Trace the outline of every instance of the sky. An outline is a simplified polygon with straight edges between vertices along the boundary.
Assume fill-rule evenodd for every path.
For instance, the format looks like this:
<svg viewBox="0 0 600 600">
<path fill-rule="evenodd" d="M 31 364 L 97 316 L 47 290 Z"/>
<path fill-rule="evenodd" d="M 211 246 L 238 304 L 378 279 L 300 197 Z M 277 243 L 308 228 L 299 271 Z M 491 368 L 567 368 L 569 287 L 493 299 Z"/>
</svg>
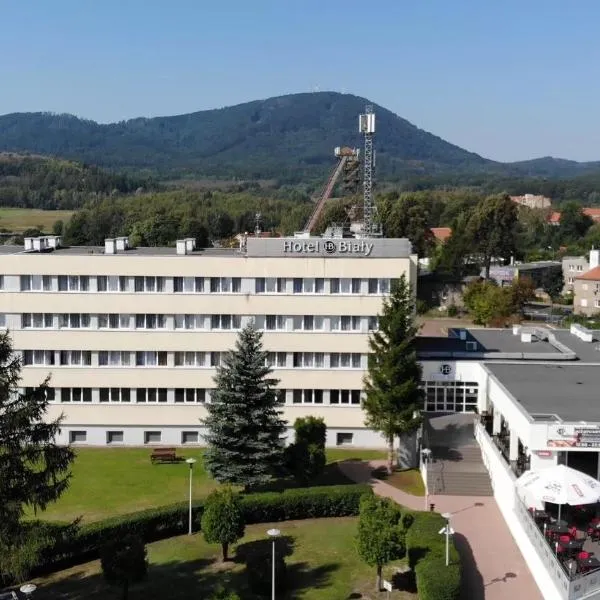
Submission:
<svg viewBox="0 0 600 600">
<path fill-rule="evenodd" d="M 420 127 L 466 149 L 496 160 L 510 161 L 549 156 L 580 160 L 600 160 L 599 77 L 600 42 L 598 36 L 599 0 L 371 0 L 211 0 L 0 0 L 0 113 L 38 111 L 68 113 L 102 122 L 192 112 L 290 93 L 333 90 L 362 96 L 387 108 Z"/>
</svg>

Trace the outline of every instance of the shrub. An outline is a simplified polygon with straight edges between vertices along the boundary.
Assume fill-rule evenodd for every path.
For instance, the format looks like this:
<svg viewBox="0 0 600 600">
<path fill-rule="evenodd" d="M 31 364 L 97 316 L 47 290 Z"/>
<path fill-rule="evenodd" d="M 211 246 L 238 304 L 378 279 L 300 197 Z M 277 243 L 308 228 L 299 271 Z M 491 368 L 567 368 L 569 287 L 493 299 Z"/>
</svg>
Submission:
<svg viewBox="0 0 600 600">
<path fill-rule="evenodd" d="M 204 510 L 201 519 L 201 528 L 207 543 L 221 543 L 223 561 L 228 561 L 228 549 L 230 544 L 234 543 L 243 537 L 245 529 L 244 519 L 241 508 L 239 495 L 227 486 L 213 491 L 205 500 Z"/>
<path fill-rule="evenodd" d="M 148 565 L 145 546 L 140 536 L 130 534 L 126 536 L 106 542 L 101 549 L 101 565 L 104 577 L 110 584 L 120 586 L 122 590 L 122 600 L 127 600 L 130 585 L 141 581 L 146 577 Z"/>
<path fill-rule="evenodd" d="M 455 317 L 457 316 L 459 311 L 457 306 L 453 304 L 451 304 L 447 306 L 447 313 L 448 317 Z"/>
<path fill-rule="evenodd" d="M 188 503 L 179 503 L 112 518 L 78 527 L 40 522 L 32 523 L 32 527 L 40 531 L 39 538 L 45 540 L 35 572 L 44 573 L 97 558 L 101 547 L 107 540 L 124 537 L 130 534 L 138 535 L 146 543 L 186 533 L 188 526 Z M 240 496 L 240 507 L 246 524 L 315 518 L 349 516 L 358 515 L 360 498 L 366 493 L 373 493 L 368 485 L 343 485 L 308 488 L 289 489 L 282 492 L 273 492 L 249 494 Z M 203 511 L 203 501 L 196 501 L 192 506 L 193 523 L 200 522 Z"/>
<path fill-rule="evenodd" d="M 270 596 L 272 588 L 272 554 L 268 551 L 251 554 L 246 558 L 246 574 L 250 590 L 254 593 L 260 596 L 266 597 Z M 282 554 L 276 551 L 275 567 L 276 573 L 275 582 L 276 592 L 279 594 L 285 591 L 286 587 L 287 571 L 285 560 Z"/>
<path fill-rule="evenodd" d="M 297 480 L 305 484 L 315 479 L 323 473 L 326 463 L 325 445 L 327 428 L 323 419 L 311 416 L 303 418 L 297 418 L 294 424 L 295 434 L 295 442 L 286 448 L 285 455 L 286 468 Z"/>
<path fill-rule="evenodd" d="M 417 589 L 421 600 L 458 600 L 460 593 L 461 566 L 458 554 L 452 542 L 450 549 L 450 566 L 445 565 L 445 537 L 438 532 L 446 525 L 445 519 L 438 514 L 423 512 L 412 515 L 414 520 L 409 526 L 406 537 L 406 542 L 409 564 L 415 573 Z"/>
</svg>

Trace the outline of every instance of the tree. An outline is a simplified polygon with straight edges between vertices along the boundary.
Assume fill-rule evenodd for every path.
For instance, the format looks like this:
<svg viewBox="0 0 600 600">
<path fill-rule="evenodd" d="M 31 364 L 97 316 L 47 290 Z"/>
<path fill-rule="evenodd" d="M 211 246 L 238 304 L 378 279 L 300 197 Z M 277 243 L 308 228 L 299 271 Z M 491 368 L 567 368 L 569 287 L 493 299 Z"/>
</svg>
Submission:
<svg viewBox="0 0 600 600">
<path fill-rule="evenodd" d="M 525 276 L 516 278 L 511 284 L 510 288 L 512 312 L 522 314 L 523 310 L 525 304 L 535 299 L 535 285 L 533 281 L 530 277 Z"/>
<path fill-rule="evenodd" d="M 422 369 L 417 358 L 416 339 L 419 327 L 415 324 L 415 311 L 414 300 L 411 288 L 404 274 L 393 284 L 390 296 L 385 299 L 379 321 L 379 329 L 371 334 L 369 341 L 370 353 L 367 375 L 364 382 L 366 395 L 363 405 L 366 416 L 365 422 L 367 426 L 381 432 L 388 444 L 388 470 L 392 472 L 394 455 L 394 439 L 398 436 L 414 432 L 420 424 L 418 413 L 422 407 L 423 392 L 420 388 Z"/>
<path fill-rule="evenodd" d="M 323 473 L 326 463 L 325 445 L 326 439 L 326 424 L 322 418 L 309 416 L 304 418 L 297 418 L 294 424 L 295 434 L 295 442 L 286 448 L 287 464 L 288 468 L 297 480 L 305 484 L 315 479 Z"/>
<path fill-rule="evenodd" d="M 493 323 L 498 323 L 507 318 L 515 311 L 514 303 L 513 290 L 509 287 L 499 287 L 494 281 L 488 280 L 483 280 L 471 283 L 465 289 L 463 296 L 463 301 L 475 324 L 487 326 Z"/>
<path fill-rule="evenodd" d="M 108 541 L 101 549 L 101 565 L 104 577 L 110 584 L 122 586 L 122 599 L 127 600 L 130 585 L 141 581 L 146 577 L 148 565 L 145 546 L 142 539 L 136 535 L 129 534 L 120 538 Z"/>
<path fill-rule="evenodd" d="M 543 270 L 540 283 L 542 288 L 549 296 L 552 301 L 559 297 L 563 289 L 564 285 L 562 271 L 557 268 L 548 268 Z"/>
<path fill-rule="evenodd" d="M 489 278 L 491 263 L 493 258 L 509 259 L 516 252 L 516 243 L 518 219 L 517 205 L 512 201 L 508 195 L 490 196 L 481 201 L 475 208 L 469 220 L 468 231 L 474 242 L 474 251 L 481 255 L 486 279 Z"/>
<path fill-rule="evenodd" d="M 593 220 L 587 215 L 583 213 L 582 208 L 577 202 L 568 202 L 561 206 L 560 217 L 560 222 L 557 228 L 555 228 L 556 234 L 556 243 L 559 245 L 566 245 L 579 242 L 585 236 L 587 232 L 593 224 Z"/>
<path fill-rule="evenodd" d="M 52 231 L 53 235 L 57 235 L 60 236 L 63 234 L 64 228 L 64 224 L 62 220 L 58 220 L 53 223 Z"/>
<path fill-rule="evenodd" d="M 245 529 L 245 525 L 239 497 L 231 488 L 227 487 L 214 491 L 207 497 L 201 519 L 201 529 L 207 542 L 221 544 L 223 562 L 228 561 L 228 549 L 230 544 L 234 543 L 243 537 Z"/>
<path fill-rule="evenodd" d="M 457 217 L 452 225 L 452 233 L 450 237 L 439 249 L 438 254 L 434 258 L 433 268 L 437 273 L 448 275 L 461 280 L 467 273 L 467 259 L 474 253 L 472 236 L 468 226 L 468 214 L 462 214 Z"/>
<path fill-rule="evenodd" d="M 370 566 L 376 567 L 377 574 L 376 585 L 376 591 L 380 591 L 382 586 L 382 569 L 388 562 L 401 558 L 405 552 L 405 533 L 401 521 L 401 513 L 399 508 L 392 500 L 371 495 L 366 495 L 361 499 L 359 516 L 358 531 L 356 541 L 358 553 L 362 560 Z"/>
<path fill-rule="evenodd" d="M 209 432 L 204 436 L 208 446 L 204 459 L 207 469 L 217 481 L 244 486 L 248 488 L 268 482 L 283 462 L 283 435 L 286 429 L 285 422 L 281 419 L 280 402 L 275 387 L 279 381 L 269 377 L 273 370 L 266 363 L 267 356 L 262 346 L 262 335 L 251 323 L 241 331 L 234 350 L 226 354 L 222 366 L 217 368 L 216 385 L 211 400 L 207 407 L 208 416 L 203 422 Z"/>
<path fill-rule="evenodd" d="M 0 554 L 18 554 L 22 547 L 32 548 L 22 521 L 26 509 L 43 510 L 58 499 L 68 486 L 70 477 L 69 468 L 75 456 L 69 447 L 59 446 L 54 442 L 63 418 L 44 422 L 48 405 L 48 378 L 38 387 L 23 394 L 19 392 L 21 369 L 20 358 L 14 355 L 10 335 L 6 332 L 0 335 L 0 434 Z M 11 568 L 4 566 L 5 574 L 17 578 L 26 575 L 26 568 L 17 568 L 13 573 Z"/>
</svg>

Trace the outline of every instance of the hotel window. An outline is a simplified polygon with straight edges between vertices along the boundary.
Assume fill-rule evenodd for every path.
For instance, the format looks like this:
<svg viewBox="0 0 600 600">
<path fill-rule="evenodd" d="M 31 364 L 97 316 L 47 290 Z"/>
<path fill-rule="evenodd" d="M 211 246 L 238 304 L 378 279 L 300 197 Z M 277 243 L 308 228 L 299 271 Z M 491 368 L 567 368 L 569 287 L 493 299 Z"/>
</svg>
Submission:
<svg viewBox="0 0 600 600">
<path fill-rule="evenodd" d="M 183 431 L 181 435 L 181 442 L 183 445 L 190 444 L 198 444 L 199 440 L 199 433 L 194 431 Z"/>
<path fill-rule="evenodd" d="M 124 442 L 124 432 L 122 431 L 107 431 L 107 444 L 119 444 Z"/>
<path fill-rule="evenodd" d="M 345 432 L 338 432 L 336 435 L 336 446 L 345 446 L 353 444 L 353 433 Z"/>
<path fill-rule="evenodd" d="M 23 364 L 26 366 L 36 366 L 53 365 L 55 364 L 54 355 L 54 351 L 44 350 L 24 350 L 23 353 Z"/>
<path fill-rule="evenodd" d="M 383 279 L 378 279 L 370 278 L 368 281 L 368 294 L 385 294 L 389 293 L 390 289 L 390 279 L 385 278 Z"/>
<path fill-rule="evenodd" d="M 346 278 L 342 278 L 341 280 L 340 278 L 340 293 L 345 294 L 349 294 L 351 291 L 351 279 Z"/>
<path fill-rule="evenodd" d="M 91 388 L 60 388 L 60 402 L 92 402 L 92 392 Z"/>
<path fill-rule="evenodd" d="M 129 329 L 131 326 L 131 315 L 127 314 L 116 314 L 113 313 L 109 314 L 98 314 L 98 328 L 123 329 Z"/>
<path fill-rule="evenodd" d="M 330 403 L 335 405 L 344 404 L 360 405 L 360 390 L 330 390 Z"/>
<path fill-rule="evenodd" d="M 21 315 L 21 324 L 22 328 L 53 328 L 53 314 L 31 313 L 25 313 Z"/>
<path fill-rule="evenodd" d="M 216 330 L 233 330 L 241 328 L 241 315 L 211 315 L 211 329 Z"/>
<path fill-rule="evenodd" d="M 122 366 L 131 366 L 131 357 L 129 351 L 100 351 L 98 354 L 98 362 L 99 366 L 109 366 L 113 367 Z"/>
<path fill-rule="evenodd" d="M 378 317 L 376 316 L 369 316 L 368 319 L 368 330 L 370 331 L 374 331 L 378 330 L 379 326 L 378 321 Z"/>
<path fill-rule="evenodd" d="M 292 392 L 292 404 L 323 404 L 323 390 L 319 389 L 314 390 L 312 389 L 293 389 Z"/>
<path fill-rule="evenodd" d="M 6 314 L 4 313 L 0 313 L 0 328 L 5 328 L 6 326 Z"/>
<path fill-rule="evenodd" d="M 135 314 L 135 325 L 136 329 L 164 329 L 166 326 L 166 320 L 165 315 L 161 314 Z"/>
<path fill-rule="evenodd" d="M 324 278 L 316 278 L 314 287 L 315 294 L 323 294 L 325 290 L 325 284 L 324 286 L 325 281 Z"/>
<path fill-rule="evenodd" d="M 129 291 L 129 277 L 125 276 L 97 276 L 97 292 L 125 292 Z"/>
<path fill-rule="evenodd" d="M 90 315 L 85 313 L 81 314 L 77 313 L 71 314 L 59 314 L 59 328 L 69 328 L 74 329 L 85 328 L 89 328 L 91 320 Z"/>
<path fill-rule="evenodd" d="M 20 275 L 20 287 L 21 291 L 42 291 L 43 287 L 43 277 L 40 275 Z"/>
<path fill-rule="evenodd" d="M 0 290 L 4 290 L 4 275 L 0 275 Z"/>
<path fill-rule="evenodd" d="M 68 276 L 64 275 L 58 275 L 58 291 L 89 291 L 89 276 L 85 276 L 71 275 Z"/>
<path fill-rule="evenodd" d="M 205 315 L 193 314 L 178 314 L 174 316 L 175 324 L 175 329 L 200 330 L 206 329 L 205 324 Z"/>
<path fill-rule="evenodd" d="M 340 293 L 340 280 L 337 278 L 334 278 L 330 279 L 330 293 L 332 294 L 336 294 Z"/>
<path fill-rule="evenodd" d="M 174 277 L 173 279 L 174 293 L 200 293 L 204 292 L 204 277 Z"/>
<path fill-rule="evenodd" d="M 161 431 L 145 431 L 144 434 L 144 444 L 151 444 L 160 443 L 161 441 L 162 436 L 161 435 Z"/>
<path fill-rule="evenodd" d="M 232 278 L 230 277 L 210 277 L 210 289 L 211 293 L 239 293 L 241 290 L 241 278 L 237 277 Z"/>
<path fill-rule="evenodd" d="M 351 281 L 351 288 L 352 294 L 360 294 L 361 292 L 361 279 L 353 278 Z"/>
<path fill-rule="evenodd" d="M 167 366 L 167 352 L 155 351 L 136 351 L 135 356 L 136 354 L 136 366 Z"/>
<path fill-rule="evenodd" d="M 283 315 L 265 315 L 265 329 L 269 331 L 285 331 L 286 327 L 286 317 Z"/>
<path fill-rule="evenodd" d="M 91 366 L 91 351 L 70 350 L 72 351 L 60 351 L 60 366 Z"/>
<path fill-rule="evenodd" d="M 202 367 L 206 366 L 207 362 L 207 357 L 205 352 L 175 352 L 174 363 L 176 367 Z"/>
<path fill-rule="evenodd" d="M 69 434 L 69 443 L 73 444 L 78 443 L 85 443 L 87 439 L 87 432 L 83 430 L 79 430 L 81 431 L 70 431 Z"/>
<path fill-rule="evenodd" d="M 155 292 L 164 292 L 165 288 L 165 278 L 160 276 L 136 276 L 134 279 L 134 292 L 146 292 L 150 293 Z"/>
<path fill-rule="evenodd" d="M 256 278 L 255 281 L 255 293 L 258 294 L 265 293 L 266 291 L 266 279 L 264 278 Z"/>
<path fill-rule="evenodd" d="M 167 388 L 137 388 L 136 393 L 136 403 L 155 403 L 157 402 L 162 403 L 167 403 Z"/>
<path fill-rule="evenodd" d="M 131 388 L 99 388 L 99 401 L 103 403 L 111 402 L 115 402 L 128 403 L 131 401 Z"/>
<path fill-rule="evenodd" d="M 175 403 L 205 403 L 207 394 L 206 393 L 206 389 L 200 388 L 176 388 L 174 398 Z"/>
<path fill-rule="evenodd" d="M 221 352 L 216 352 L 214 351 L 210 353 L 210 366 L 213 367 L 217 367 L 221 365 Z"/>
<path fill-rule="evenodd" d="M 287 353 L 283 352 L 268 352 L 266 359 L 266 365 L 270 367 L 285 368 L 287 364 Z"/>
<path fill-rule="evenodd" d="M 351 331 L 360 331 L 361 316 L 352 316 L 344 315 L 340 317 L 336 317 L 332 318 L 332 330 Z"/>
<path fill-rule="evenodd" d="M 257 278 L 255 282 L 255 293 L 259 294 L 262 293 L 285 293 L 286 289 L 286 283 L 284 278 Z"/>
<path fill-rule="evenodd" d="M 303 293 L 304 291 L 304 280 L 301 278 L 294 278 L 293 281 L 293 293 Z"/>
</svg>

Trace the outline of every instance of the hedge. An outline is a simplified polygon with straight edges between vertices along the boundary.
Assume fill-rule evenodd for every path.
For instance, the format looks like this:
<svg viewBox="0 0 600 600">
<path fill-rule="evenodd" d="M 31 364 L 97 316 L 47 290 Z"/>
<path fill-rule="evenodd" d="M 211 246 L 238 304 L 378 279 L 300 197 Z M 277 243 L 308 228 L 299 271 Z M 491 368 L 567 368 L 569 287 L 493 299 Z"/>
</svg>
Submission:
<svg viewBox="0 0 600 600">
<path fill-rule="evenodd" d="M 445 536 L 438 533 L 446 524 L 445 520 L 440 514 L 423 512 L 412 515 L 414 519 L 408 528 L 406 538 L 407 551 L 410 567 L 415 571 L 416 584 L 420 600 L 458 600 L 460 596 L 461 576 L 461 565 L 459 556 L 453 542 L 450 546 L 449 567 L 445 563 Z M 404 519 L 409 515 L 405 514 Z"/>
<path fill-rule="evenodd" d="M 48 539 L 47 544 L 42 551 L 35 573 L 40 574 L 78 564 L 97 558 L 102 544 L 106 539 L 132 534 L 140 535 L 146 543 L 186 533 L 188 529 L 188 503 L 178 503 L 154 509 L 149 509 L 80 526 L 39 522 L 31 524 L 39 536 Z M 366 493 L 373 493 L 369 485 L 341 485 L 306 488 L 287 489 L 282 492 L 270 492 L 246 494 L 242 496 L 242 506 L 247 524 L 316 518 L 351 516 L 358 515 L 360 498 Z M 198 528 L 203 508 L 202 500 L 192 503 L 193 525 Z"/>
</svg>

